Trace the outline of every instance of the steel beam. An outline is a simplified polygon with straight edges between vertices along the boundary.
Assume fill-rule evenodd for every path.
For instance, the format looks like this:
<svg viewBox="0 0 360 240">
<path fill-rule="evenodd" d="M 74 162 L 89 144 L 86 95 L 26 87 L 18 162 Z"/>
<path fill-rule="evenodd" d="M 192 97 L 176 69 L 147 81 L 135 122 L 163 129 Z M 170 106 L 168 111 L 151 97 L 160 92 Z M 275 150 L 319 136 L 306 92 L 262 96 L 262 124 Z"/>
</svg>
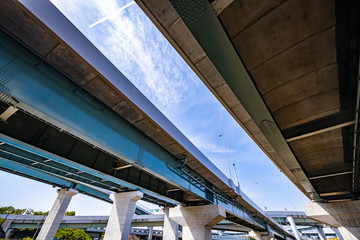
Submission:
<svg viewBox="0 0 360 240">
<path fill-rule="evenodd" d="M 29 166 L 28 162 L 36 163 L 38 164 L 30 164 L 33 169 L 37 169 L 56 177 L 63 179 L 67 179 L 74 183 L 80 181 L 89 181 L 89 184 L 109 190 L 114 184 L 118 186 L 142 191 L 148 195 L 169 203 L 170 204 L 177 204 L 177 202 L 173 200 L 157 194 L 153 192 L 122 180 L 118 178 L 101 173 L 100 172 L 70 160 L 51 153 L 17 140 L 2 134 L 0 134 L 0 141 L 5 144 L 0 145 L 0 155 L 4 160 L 7 156 L 8 160 L 15 162 L 18 160 L 18 164 L 25 166 Z M 78 174 L 68 174 L 70 171 L 79 172 Z M 26 162 L 21 162 L 17 159 L 25 159 Z M 82 173 L 86 173 L 86 176 L 78 175 Z M 44 169 L 40 168 L 45 165 Z"/>
<path fill-rule="evenodd" d="M 73 188 L 84 194 L 103 200 L 107 202 L 112 203 L 109 197 L 109 195 L 101 191 L 95 189 L 89 186 L 84 185 L 76 181 L 74 181 L 50 174 L 45 171 L 41 171 L 35 168 L 22 164 L 0 157 L 0 167 L 9 172 L 31 179 L 43 182 L 51 185 L 60 187 L 65 188 Z"/>
</svg>

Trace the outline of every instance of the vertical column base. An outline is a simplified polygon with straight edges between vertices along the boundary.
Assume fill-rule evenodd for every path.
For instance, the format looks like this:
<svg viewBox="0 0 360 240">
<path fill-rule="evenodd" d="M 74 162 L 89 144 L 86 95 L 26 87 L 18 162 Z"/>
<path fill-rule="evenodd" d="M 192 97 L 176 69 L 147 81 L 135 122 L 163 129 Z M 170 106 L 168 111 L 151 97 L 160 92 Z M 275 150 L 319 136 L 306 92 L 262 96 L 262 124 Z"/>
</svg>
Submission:
<svg viewBox="0 0 360 240">
<path fill-rule="evenodd" d="M 338 239 L 339 238 L 340 240 L 344 240 L 338 229 L 334 227 L 331 227 L 331 228 L 335 233 Z"/>
<path fill-rule="evenodd" d="M 153 228 L 154 227 L 148 227 L 148 240 L 152 240 Z"/>
<path fill-rule="evenodd" d="M 38 236 L 37 236 L 36 240 L 53 240 L 56 233 L 60 224 L 69 204 L 72 197 L 78 193 L 78 191 L 74 189 L 61 189 L 59 190 L 58 191 L 58 196 L 51 209 L 48 216 L 47 216 Z"/>
<path fill-rule="evenodd" d="M 170 209 L 169 214 L 169 218 L 181 225 L 183 229 L 182 238 L 188 240 L 212 240 L 211 227 L 218 223 L 226 217 L 225 209 L 218 205 L 203 205 L 205 206 L 183 207 L 178 207 Z"/>
<path fill-rule="evenodd" d="M 113 240 L 120 239 L 118 240 L 128 239 L 131 229 L 131 224 L 132 218 L 135 212 L 136 202 L 143 197 L 143 193 L 136 191 L 131 192 L 123 192 L 119 193 L 111 194 L 109 198 L 113 200 L 113 204 L 104 236 L 104 240 Z"/>
<path fill-rule="evenodd" d="M 179 234 L 179 226 L 176 222 L 169 218 L 169 208 L 164 208 L 164 217 L 163 236 L 163 240 L 178 240 Z"/>
<path fill-rule="evenodd" d="M 292 231 L 294 235 L 297 240 L 301 240 L 301 236 L 298 230 L 294 220 L 292 216 L 287 216 L 287 220 L 288 220 L 291 226 Z"/>
<path fill-rule="evenodd" d="M 5 239 L 10 239 L 12 237 L 16 230 L 14 229 L 8 229 L 5 233 Z"/>
<path fill-rule="evenodd" d="M 326 236 L 325 235 L 322 227 L 318 226 L 316 227 L 320 240 L 326 240 Z"/>
</svg>

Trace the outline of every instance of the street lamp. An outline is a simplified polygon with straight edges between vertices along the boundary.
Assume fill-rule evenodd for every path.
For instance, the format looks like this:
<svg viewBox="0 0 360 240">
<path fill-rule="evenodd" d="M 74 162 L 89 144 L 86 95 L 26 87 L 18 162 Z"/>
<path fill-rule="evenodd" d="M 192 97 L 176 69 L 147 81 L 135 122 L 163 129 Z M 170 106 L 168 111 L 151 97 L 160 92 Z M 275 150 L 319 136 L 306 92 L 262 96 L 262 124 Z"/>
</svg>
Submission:
<svg viewBox="0 0 360 240">
<path fill-rule="evenodd" d="M 229 163 L 227 151 L 225 142 L 225 138 L 224 135 L 220 134 L 218 136 L 222 138 L 225 152 L 226 156 L 226 157 L 228 168 L 229 175 L 231 180 L 232 180 L 232 176 L 230 168 L 230 164 Z"/>
</svg>

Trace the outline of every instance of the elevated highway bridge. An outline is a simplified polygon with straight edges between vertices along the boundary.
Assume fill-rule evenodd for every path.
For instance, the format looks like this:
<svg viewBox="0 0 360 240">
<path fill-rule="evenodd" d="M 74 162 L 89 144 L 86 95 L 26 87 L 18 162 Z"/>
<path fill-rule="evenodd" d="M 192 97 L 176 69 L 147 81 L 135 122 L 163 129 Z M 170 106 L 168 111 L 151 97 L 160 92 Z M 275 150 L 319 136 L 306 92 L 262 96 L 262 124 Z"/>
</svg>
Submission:
<svg viewBox="0 0 360 240">
<path fill-rule="evenodd" d="M 283 173 L 313 202 L 305 207 L 307 215 L 314 219 L 339 228 L 348 239 L 360 239 L 360 199 L 358 114 L 359 110 L 359 68 L 360 2 L 355 0 L 342 1 L 332 0 L 307 1 L 299 0 L 259 1 L 233 0 L 192 1 L 182 0 L 136 0 L 139 5 L 174 47 L 228 111 Z"/>
<path fill-rule="evenodd" d="M 323 229 L 324 225 L 311 219 L 306 216 L 305 212 L 293 211 L 267 211 L 266 215 L 274 219 L 280 224 L 288 226 L 295 222 L 295 231 L 298 231 L 302 236 L 307 235 L 318 237 L 331 236 L 334 237 L 336 233 L 327 228 L 326 234 Z M 61 221 L 59 228 L 66 228 L 83 229 L 88 233 L 104 233 L 110 216 L 64 216 Z M 43 225 L 46 219 L 46 216 L 36 215 L 22 215 L 0 214 L 0 218 L 4 219 L 3 229 L 8 237 L 18 229 L 40 229 Z M 160 230 L 153 230 L 153 227 L 164 227 L 164 214 L 148 215 L 140 214 L 133 216 L 131 225 L 133 234 L 148 236 L 152 230 L 154 236 L 162 237 L 164 231 Z M 250 229 L 226 220 L 224 220 L 211 227 L 215 230 L 228 231 L 220 236 L 213 233 L 213 239 L 232 239 L 233 234 L 228 235 L 229 231 L 241 233 L 247 233 L 251 231 Z M 249 239 L 247 236 L 238 237 L 233 239 Z M 291 222 L 290 217 L 295 221 Z M 179 231 L 179 236 L 181 236 L 181 231 Z"/>
<path fill-rule="evenodd" d="M 206 219 L 200 223 L 194 222 L 202 239 L 209 231 L 210 227 L 223 219 L 239 224 L 261 234 L 265 232 L 282 239 L 294 237 L 281 227 L 277 222 L 270 218 L 221 172 L 162 114 L 130 83 L 118 69 L 114 66 L 49 1 L 16 1 L 6 0 L 0 2 L 0 106 L 2 110 L 0 128 L 0 169 L 16 174 L 60 187 L 59 196 L 50 213 L 49 221 L 38 239 L 50 239 L 54 233 L 58 219 L 65 210 L 72 196 L 79 192 L 114 203 L 110 218 L 114 224 L 108 225 L 107 229 L 115 229 L 109 236 L 114 233 L 125 238 L 129 231 L 130 222 L 136 201 L 141 198 L 146 201 L 169 208 L 169 226 L 166 231 L 173 231 L 173 220 L 183 223 L 183 229 L 192 229 L 193 225 L 183 221 L 189 218 L 186 211 Z M 196 238 L 188 231 L 188 239 Z M 112 192 L 110 200 L 107 190 Z M 114 223 L 123 221 L 121 226 Z M 177 205 L 183 207 L 171 208 Z"/>
</svg>

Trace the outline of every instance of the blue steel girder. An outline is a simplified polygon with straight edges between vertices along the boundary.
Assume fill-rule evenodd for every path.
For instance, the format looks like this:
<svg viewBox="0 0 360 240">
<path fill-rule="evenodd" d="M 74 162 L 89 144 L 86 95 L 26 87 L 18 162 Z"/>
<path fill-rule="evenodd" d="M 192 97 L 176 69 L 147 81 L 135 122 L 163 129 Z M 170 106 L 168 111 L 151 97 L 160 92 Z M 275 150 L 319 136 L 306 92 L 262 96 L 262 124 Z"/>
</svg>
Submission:
<svg viewBox="0 0 360 240">
<path fill-rule="evenodd" d="M 66 179 L 50 174 L 45 171 L 42 171 L 30 166 L 13 161 L 7 159 L 0 156 L 0 167 L 4 169 L 9 172 L 23 176 L 28 178 L 46 183 L 51 185 L 56 186 L 63 188 L 72 188 L 77 190 L 81 193 L 103 200 L 112 204 L 112 200 L 109 198 L 109 194 L 103 192 L 82 184 L 78 182 L 76 182 Z"/>
<path fill-rule="evenodd" d="M 0 166 L 2 167 L 3 163 L 2 159 L 5 159 L 19 165 L 26 166 L 30 166 L 38 171 L 48 173 L 48 175 L 54 176 L 63 179 L 70 179 L 73 181 L 83 183 L 111 191 L 121 191 L 123 188 L 143 191 L 147 194 L 162 201 L 168 202 L 170 204 L 177 204 L 177 202 L 146 190 L 140 188 L 132 184 L 111 176 L 104 174 L 72 161 L 35 147 L 2 134 L 0 134 L 0 140 L 2 143 L 0 146 Z M 38 175 L 30 175 L 34 177 L 38 177 Z"/>
<path fill-rule="evenodd" d="M 210 203 L 216 203 L 222 206 L 230 213 L 260 229 L 266 229 L 266 224 L 261 220 L 250 215 L 240 206 L 232 201 L 224 201 L 224 198 L 210 199 L 206 192 L 199 187 L 196 182 L 192 182 L 182 176 L 180 169 L 181 162 L 168 152 L 133 126 L 117 115 L 111 110 L 69 79 L 54 69 L 40 58 L 30 53 L 22 46 L 1 31 L 0 36 L 0 67 L 3 71 L 0 91 L 16 99 L 16 107 L 31 114 L 52 125 L 118 158 L 128 162 L 166 182 L 170 182 L 181 189 Z M 72 165 L 83 171 L 84 167 L 69 160 L 55 156 L 19 142 L 9 140 L 6 136 L 2 136 L 2 140 L 17 148 L 49 159 L 54 158 L 59 162 L 68 166 Z M 107 174 L 97 173 L 108 180 L 133 189 L 141 191 L 151 196 L 171 202 L 171 199 L 159 195 L 145 188 L 130 184 Z M 91 172 L 93 169 L 85 169 Z"/>
</svg>

